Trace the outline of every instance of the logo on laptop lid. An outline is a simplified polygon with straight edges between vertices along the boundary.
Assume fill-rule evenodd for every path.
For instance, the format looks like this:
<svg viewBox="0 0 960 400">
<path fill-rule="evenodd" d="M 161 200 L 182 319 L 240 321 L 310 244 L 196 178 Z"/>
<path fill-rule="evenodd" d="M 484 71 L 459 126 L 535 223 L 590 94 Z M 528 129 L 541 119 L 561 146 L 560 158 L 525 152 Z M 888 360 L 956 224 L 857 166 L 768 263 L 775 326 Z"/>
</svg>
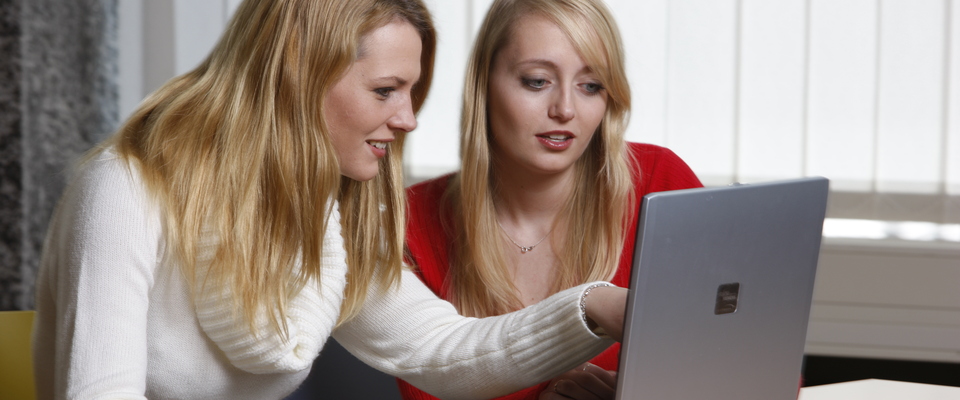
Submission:
<svg viewBox="0 0 960 400">
<path fill-rule="evenodd" d="M 717 292 L 715 308 L 715 315 L 730 314 L 736 312 L 738 305 L 740 287 L 740 283 L 729 283 L 720 285 Z"/>
</svg>

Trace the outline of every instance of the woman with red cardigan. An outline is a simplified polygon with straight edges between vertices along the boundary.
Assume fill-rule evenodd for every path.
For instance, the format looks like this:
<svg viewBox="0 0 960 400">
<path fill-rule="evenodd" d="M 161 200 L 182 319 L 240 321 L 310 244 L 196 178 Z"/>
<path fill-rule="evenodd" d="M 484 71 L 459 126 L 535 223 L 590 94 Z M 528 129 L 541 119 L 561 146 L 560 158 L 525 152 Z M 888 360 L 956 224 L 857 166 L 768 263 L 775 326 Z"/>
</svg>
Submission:
<svg viewBox="0 0 960 400">
<path fill-rule="evenodd" d="M 479 32 L 468 66 L 461 129 L 461 171 L 416 185 L 408 189 L 407 259 L 427 285 L 442 298 L 450 300 L 463 315 L 479 317 L 503 314 L 531 305 L 560 290 L 590 281 L 606 280 L 625 288 L 629 283 L 639 200 L 647 193 L 703 186 L 693 172 L 676 154 L 660 146 L 625 142 L 624 135 L 630 100 L 619 33 L 612 16 L 600 0 L 495 0 Z M 614 345 L 588 363 L 551 380 L 501 398 L 505 399 L 603 399 L 614 397 L 620 345 Z M 434 398 L 405 382 L 399 381 L 403 399 L 430 399 Z"/>
</svg>

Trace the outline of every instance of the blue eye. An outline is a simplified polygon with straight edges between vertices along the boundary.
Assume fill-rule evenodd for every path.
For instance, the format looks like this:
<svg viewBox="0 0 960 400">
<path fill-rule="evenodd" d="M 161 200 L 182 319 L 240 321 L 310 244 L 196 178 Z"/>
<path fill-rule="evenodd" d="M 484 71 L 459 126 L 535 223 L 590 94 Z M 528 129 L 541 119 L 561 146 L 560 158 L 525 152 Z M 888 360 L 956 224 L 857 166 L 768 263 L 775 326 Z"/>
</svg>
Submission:
<svg viewBox="0 0 960 400">
<path fill-rule="evenodd" d="M 582 85 L 582 86 L 587 93 L 594 94 L 598 93 L 603 90 L 604 90 L 604 87 L 598 83 L 587 83 Z"/>
<path fill-rule="evenodd" d="M 391 93 L 396 90 L 395 88 L 387 87 L 385 88 L 379 88 L 372 90 L 375 94 L 383 99 L 384 99 L 388 98 Z"/>
<path fill-rule="evenodd" d="M 545 79 L 541 79 L 521 78 L 522 82 L 524 85 L 534 89 L 541 89 L 546 86 L 547 82 Z"/>
</svg>

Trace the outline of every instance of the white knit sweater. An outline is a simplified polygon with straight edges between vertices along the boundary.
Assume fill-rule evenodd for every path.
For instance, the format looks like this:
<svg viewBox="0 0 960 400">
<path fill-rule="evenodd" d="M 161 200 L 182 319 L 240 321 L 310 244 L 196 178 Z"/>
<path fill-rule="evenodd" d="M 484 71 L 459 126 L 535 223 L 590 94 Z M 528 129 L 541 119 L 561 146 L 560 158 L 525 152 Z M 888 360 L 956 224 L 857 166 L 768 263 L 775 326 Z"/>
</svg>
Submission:
<svg viewBox="0 0 960 400">
<path fill-rule="evenodd" d="M 262 319 L 256 335 L 250 333 L 245 322 L 234 317 L 226 305 L 230 292 L 206 291 L 193 300 L 186 281 L 165 250 L 160 212 L 145 190 L 137 172 L 108 151 L 85 165 L 64 195 L 51 223 L 37 286 L 37 312 L 34 337 L 34 361 L 39 399 L 279 399 L 294 391 L 304 379 L 337 320 L 345 282 L 346 266 L 338 212 L 332 216 L 325 239 L 321 284 L 310 284 L 290 303 L 288 313 L 289 341 L 281 340 Z M 578 302 L 584 286 L 564 291 L 532 307 L 499 317 L 476 319 L 459 316 L 450 304 L 435 297 L 412 272 L 405 271 L 398 291 L 374 287 L 359 316 L 332 333 L 342 345 L 365 362 L 389 374 L 396 375 L 442 398 L 488 398 L 535 384 L 582 363 L 612 343 L 594 336 L 581 321 Z M 200 251 L 212 249 L 216 240 L 207 238 Z"/>
</svg>

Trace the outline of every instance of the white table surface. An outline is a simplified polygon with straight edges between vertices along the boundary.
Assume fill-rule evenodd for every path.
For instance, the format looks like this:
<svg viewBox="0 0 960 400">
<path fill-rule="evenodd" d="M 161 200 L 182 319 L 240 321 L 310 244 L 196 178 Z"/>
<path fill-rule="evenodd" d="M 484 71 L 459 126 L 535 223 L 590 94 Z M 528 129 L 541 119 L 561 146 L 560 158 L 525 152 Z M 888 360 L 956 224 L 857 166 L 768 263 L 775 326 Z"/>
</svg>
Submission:
<svg viewBox="0 0 960 400">
<path fill-rule="evenodd" d="M 807 387 L 801 389 L 798 400 L 960 400 L 960 387 L 943 386 L 905 382 L 873 379 Z"/>
</svg>

